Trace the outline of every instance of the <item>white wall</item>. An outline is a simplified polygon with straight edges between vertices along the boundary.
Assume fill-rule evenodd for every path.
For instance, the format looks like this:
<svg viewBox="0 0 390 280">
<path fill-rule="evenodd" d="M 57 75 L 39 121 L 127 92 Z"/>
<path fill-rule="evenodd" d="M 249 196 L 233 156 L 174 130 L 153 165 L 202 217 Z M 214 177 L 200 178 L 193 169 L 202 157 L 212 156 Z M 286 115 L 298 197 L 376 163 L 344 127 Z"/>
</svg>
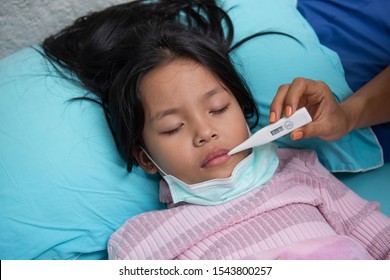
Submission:
<svg viewBox="0 0 390 280">
<path fill-rule="evenodd" d="M 0 59 L 19 50 L 43 40 L 44 38 L 70 24 L 78 17 L 86 14 L 92 11 L 96 11 L 111 5 L 120 3 L 129 2 L 125 0 L 0 0 Z"/>
</svg>

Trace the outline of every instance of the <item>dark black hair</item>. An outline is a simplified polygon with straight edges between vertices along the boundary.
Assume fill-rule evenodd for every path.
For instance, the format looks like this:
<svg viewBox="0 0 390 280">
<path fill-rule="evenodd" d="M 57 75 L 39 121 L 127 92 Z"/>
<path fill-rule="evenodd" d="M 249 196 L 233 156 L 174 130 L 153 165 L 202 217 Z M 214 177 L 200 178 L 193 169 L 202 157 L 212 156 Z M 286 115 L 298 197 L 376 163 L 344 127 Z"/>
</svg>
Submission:
<svg viewBox="0 0 390 280">
<path fill-rule="evenodd" d="M 194 60 L 212 71 L 233 94 L 242 108 L 250 126 L 258 125 L 259 113 L 249 89 L 232 64 L 229 53 L 250 37 L 232 46 L 234 34 L 233 25 L 225 11 L 218 7 L 215 2 L 210 0 L 196 1 L 184 0 L 136 1 L 111 7 L 78 19 L 73 24 L 57 34 L 47 38 L 42 45 L 45 55 L 61 67 L 69 70 L 76 75 L 84 87 L 99 97 L 119 151 L 126 161 L 129 172 L 136 163 L 132 153 L 135 147 L 142 145 L 142 132 L 144 124 L 144 112 L 139 93 L 139 84 L 143 76 L 158 65 L 179 58 L 186 58 Z"/>
</svg>

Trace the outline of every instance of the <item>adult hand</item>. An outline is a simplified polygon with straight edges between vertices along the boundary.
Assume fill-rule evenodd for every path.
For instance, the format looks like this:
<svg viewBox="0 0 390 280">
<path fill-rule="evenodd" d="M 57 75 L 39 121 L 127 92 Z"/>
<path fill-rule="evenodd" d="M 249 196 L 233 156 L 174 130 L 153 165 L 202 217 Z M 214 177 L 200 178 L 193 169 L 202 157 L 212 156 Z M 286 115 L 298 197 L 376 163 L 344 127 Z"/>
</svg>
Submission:
<svg viewBox="0 0 390 280">
<path fill-rule="evenodd" d="M 296 110 L 305 106 L 314 121 L 292 132 L 291 135 L 292 140 L 296 140 L 302 138 L 318 137 L 328 141 L 338 139 L 350 132 L 353 128 L 351 117 L 345 109 L 335 99 L 329 87 L 324 82 L 301 78 L 295 78 L 291 84 L 287 84 L 280 86 L 271 105 L 270 122 L 272 123 L 277 121 L 281 118 L 283 114 L 290 117 Z"/>
</svg>

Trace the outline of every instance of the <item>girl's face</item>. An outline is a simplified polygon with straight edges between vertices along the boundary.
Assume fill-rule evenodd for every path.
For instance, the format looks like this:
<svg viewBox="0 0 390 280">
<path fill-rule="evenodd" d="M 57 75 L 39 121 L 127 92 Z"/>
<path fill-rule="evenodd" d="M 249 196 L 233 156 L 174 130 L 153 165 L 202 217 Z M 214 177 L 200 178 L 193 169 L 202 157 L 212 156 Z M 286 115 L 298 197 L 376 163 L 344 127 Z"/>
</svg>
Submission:
<svg viewBox="0 0 390 280">
<path fill-rule="evenodd" d="M 141 97 L 145 113 L 145 124 L 143 130 L 143 138 L 147 151 L 155 163 L 165 172 L 178 178 L 186 183 L 191 184 L 217 178 L 226 178 L 230 176 L 235 166 L 249 154 L 248 150 L 231 156 L 227 156 L 227 152 L 248 138 L 248 131 L 244 115 L 235 97 L 207 68 L 191 60 L 178 59 L 156 68 L 145 75 L 140 84 Z M 151 173 L 156 173 L 158 170 L 140 148 L 133 153 L 142 168 Z"/>
</svg>

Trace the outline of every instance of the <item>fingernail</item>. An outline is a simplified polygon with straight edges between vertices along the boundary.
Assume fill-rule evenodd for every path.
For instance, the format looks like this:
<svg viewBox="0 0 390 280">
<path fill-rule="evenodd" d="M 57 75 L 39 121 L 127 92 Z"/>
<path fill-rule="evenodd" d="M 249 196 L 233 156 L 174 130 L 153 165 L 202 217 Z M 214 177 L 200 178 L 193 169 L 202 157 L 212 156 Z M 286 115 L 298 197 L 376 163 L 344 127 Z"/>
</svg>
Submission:
<svg viewBox="0 0 390 280">
<path fill-rule="evenodd" d="M 275 112 L 271 112 L 269 120 L 271 124 L 272 123 L 275 122 L 276 116 Z"/>
<path fill-rule="evenodd" d="M 291 139 L 294 141 L 300 139 L 303 137 L 303 132 L 301 131 L 297 131 L 293 133 L 292 132 Z"/>
<path fill-rule="evenodd" d="M 291 106 L 287 106 L 286 109 L 286 116 L 289 117 L 291 116 L 292 112 L 292 107 Z"/>
</svg>

